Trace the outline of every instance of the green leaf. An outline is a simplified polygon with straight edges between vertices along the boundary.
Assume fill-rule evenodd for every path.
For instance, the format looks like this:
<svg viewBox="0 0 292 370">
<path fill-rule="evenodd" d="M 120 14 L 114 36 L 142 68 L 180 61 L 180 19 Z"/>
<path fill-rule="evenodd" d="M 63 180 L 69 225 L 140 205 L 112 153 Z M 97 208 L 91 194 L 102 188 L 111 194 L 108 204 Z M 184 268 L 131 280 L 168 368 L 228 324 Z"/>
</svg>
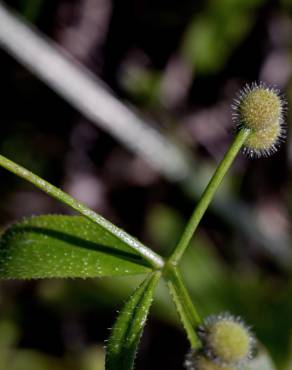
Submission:
<svg viewBox="0 0 292 370">
<path fill-rule="evenodd" d="M 130 235 L 107 220 L 66 193 L 28 170 L 5 157 L 0 154 L 0 166 L 20 177 L 30 182 L 50 196 L 62 202 L 84 216 L 87 219 L 97 224 L 102 228 L 103 232 L 112 234 L 118 239 L 122 241 L 122 243 L 127 245 L 139 253 L 150 265 L 156 269 L 164 267 L 164 259 L 159 255 Z"/>
<path fill-rule="evenodd" d="M 153 298 L 154 290 L 160 277 L 160 273 L 156 272 L 148 276 L 136 290 L 129 299 L 120 313 L 113 328 L 108 342 L 106 354 L 106 370 L 131 370 L 133 367 L 136 353 L 139 342 L 147 317 L 151 303 Z"/>
<path fill-rule="evenodd" d="M 149 272 L 151 268 L 135 250 L 106 230 L 83 217 L 50 215 L 27 218 L 11 226 L 2 236 L 0 240 L 0 278 L 10 279 L 51 278 L 82 277 L 82 278 L 107 276 L 140 274 Z"/>
</svg>

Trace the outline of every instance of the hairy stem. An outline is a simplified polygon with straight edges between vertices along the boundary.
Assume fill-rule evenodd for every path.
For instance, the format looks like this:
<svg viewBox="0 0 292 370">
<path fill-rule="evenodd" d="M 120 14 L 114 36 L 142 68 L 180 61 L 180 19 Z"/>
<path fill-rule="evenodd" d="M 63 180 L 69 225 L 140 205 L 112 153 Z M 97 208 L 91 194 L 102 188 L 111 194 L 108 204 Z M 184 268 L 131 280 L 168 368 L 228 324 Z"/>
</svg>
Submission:
<svg viewBox="0 0 292 370">
<path fill-rule="evenodd" d="M 127 233 L 111 223 L 107 220 L 66 193 L 26 169 L 1 155 L 0 156 L 0 166 L 1 166 L 9 171 L 33 184 L 40 189 L 52 197 L 60 201 L 81 214 L 93 222 L 99 225 L 138 252 L 144 259 L 148 261 L 150 265 L 156 269 L 161 269 L 164 265 L 164 260 L 157 254 Z"/>
<path fill-rule="evenodd" d="M 176 307 L 183 325 L 192 348 L 199 348 L 201 344 L 196 332 L 196 329 L 201 322 L 201 320 L 193 304 L 186 287 L 185 287 L 180 271 L 177 267 L 172 265 L 168 265 L 165 271 L 165 278 L 170 291 L 171 295 Z"/>
<path fill-rule="evenodd" d="M 169 259 L 169 262 L 175 265 L 179 262 L 189 244 L 190 241 L 197 227 L 209 205 L 216 191 L 223 179 L 225 175 L 242 146 L 250 133 L 250 130 L 242 129 L 236 136 L 232 144 L 217 168 L 213 176 L 209 182 L 198 203 L 183 233 L 179 242 L 175 248 Z"/>
</svg>

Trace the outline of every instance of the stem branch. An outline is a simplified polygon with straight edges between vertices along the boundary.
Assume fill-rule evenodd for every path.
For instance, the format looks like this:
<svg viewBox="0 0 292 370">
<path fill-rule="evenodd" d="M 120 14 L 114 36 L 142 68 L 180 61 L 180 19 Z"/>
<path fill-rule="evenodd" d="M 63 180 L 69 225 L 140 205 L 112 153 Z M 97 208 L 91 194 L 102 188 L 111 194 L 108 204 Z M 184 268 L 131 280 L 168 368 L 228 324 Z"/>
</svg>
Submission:
<svg viewBox="0 0 292 370">
<path fill-rule="evenodd" d="M 213 176 L 209 182 L 198 203 L 183 233 L 179 242 L 175 248 L 169 259 L 169 263 L 176 264 L 179 262 L 185 251 L 197 227 L 209 205 L 216 191 L 233 161 L 236 156 L 247 138 L 251 130 L 242 129 L 236 136 L 232 144 L 217 168 Z"/>
<path fill-rule="evenodd" d="M 165 278 L 167 282 L 171 295 L 176 307 L 188 337 L 190 343 L 192 348 L 199 348 L 201 344 L 196 332 L 196 329 L 201 322 L 201 320 L 194 306 L 190 297 L 187 289 L 184 284 L 180 271 L 177 267 L 172 265 L 168 265 L 165 271 Z"/>
</svg>

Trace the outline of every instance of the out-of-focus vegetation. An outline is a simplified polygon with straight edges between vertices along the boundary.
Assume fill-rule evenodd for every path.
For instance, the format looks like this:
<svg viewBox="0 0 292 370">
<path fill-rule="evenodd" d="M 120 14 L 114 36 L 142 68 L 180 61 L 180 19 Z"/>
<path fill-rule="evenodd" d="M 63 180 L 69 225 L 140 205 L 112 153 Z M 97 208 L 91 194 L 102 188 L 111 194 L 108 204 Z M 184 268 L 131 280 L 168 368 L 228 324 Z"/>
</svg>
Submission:
<svg viewBox="0 0 292 370">
<path fill-rule="evenodd" d="M 127 101 L 156 123 L 157 127 L 178 140 L 189 150 L 194 161 L 193 178 L 180 183 L 169 183 L 143 161 L 86 120 L 5 52 L 0 50 L 0 77 L 2 93 L 0 116 L 0 152 L 54 183 L 166 255 L 175 244 L 200 192 L 231 140 L 232 130 L 230 103 L 236 91 L 246 82 L 260 80 L 280 86 L 292 106 L 291 62 L 292 3 L 288 0 L 277 1 L 259 0 L 168 1 L 50 0 L 5 1 L 105 81 L 122 100 Z M 182 265 L 187 284 L 202 315 L 228 310 L 243 316 L 251 325 L 279 368 L 285 370 L 292 370 L 292 289 L 291 170 L 292 148 L 288 130 L 288 141 L 275 156 L 268 159 L 250 160 L 240 156 L 216 197 L 215 206 L 207 214 Z M 109 278 L 98 280 L 52 280 L 0 283 L 0 370 L 66 370 L 102 370 L 104 357 L 103 346 L 116 315 L 117 310 L 140 278 Z M 177 317 L 165 288 L 162 284 L 158 289 L 152 317 L 148 322 L 137 362 L 137 369 L 181 369 L 188 342 L 180 330 Z M 2 229 L 15 220 L 27 215 L 49 213 L 66 213 L 70 211 L 22 181 L 0 170 L 0 220 Z"/>
</svg>

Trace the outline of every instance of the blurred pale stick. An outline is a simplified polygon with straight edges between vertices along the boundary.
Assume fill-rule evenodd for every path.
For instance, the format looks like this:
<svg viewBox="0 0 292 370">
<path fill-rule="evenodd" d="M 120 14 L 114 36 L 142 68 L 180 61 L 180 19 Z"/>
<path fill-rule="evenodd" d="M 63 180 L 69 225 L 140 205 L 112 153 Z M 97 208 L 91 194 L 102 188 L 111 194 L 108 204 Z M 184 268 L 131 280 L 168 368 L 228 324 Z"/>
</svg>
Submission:
<svg viewBox="0 0 292 370">
<path fill-rule="evenodd" d="M 203 189 L 198 180 L 199 169 L 195 162 L 191 164 L 183 151 L 154 128 L 148 125 L 122 103 L 118 101 L 104 84 L 84 67 L 77 62 L 56 44 L 41 35 L 39 31 L 7 9 L 0 0 L 0 46 L 29 69 L 90 120 L 110 134 L 123 144 L 146 160 L 169 180 L 173 181 L 182 180 L 182 188 L 192 197 L 198 198 Z M 250 208 L 230 195 L 223 198 L 217 195 L 211 205 L 212 209 L 222 218 L 247 237 L 262 246 L 280 262 L 285 268 L 290 269 L 292 262 L 290 243 L 290 237 L 272 240 L 260 227 Z"/>
<path fill-rule="evenodd" d="M 0 1 L 0 46 L 13 56 L 53 89 L 92 122 L 106 131 L 132 151 L 140 155 L 169 180 L 180 180 L 187 176 L 188 168 L 186 159 L 182 151 L 156 130 L 142 120 L 131 110 L 117 99 L 101 81 L 83 66 L 71 57 L 59 46 L 48 39 L 22 19 L 11 12 Z"/>
</svg>

